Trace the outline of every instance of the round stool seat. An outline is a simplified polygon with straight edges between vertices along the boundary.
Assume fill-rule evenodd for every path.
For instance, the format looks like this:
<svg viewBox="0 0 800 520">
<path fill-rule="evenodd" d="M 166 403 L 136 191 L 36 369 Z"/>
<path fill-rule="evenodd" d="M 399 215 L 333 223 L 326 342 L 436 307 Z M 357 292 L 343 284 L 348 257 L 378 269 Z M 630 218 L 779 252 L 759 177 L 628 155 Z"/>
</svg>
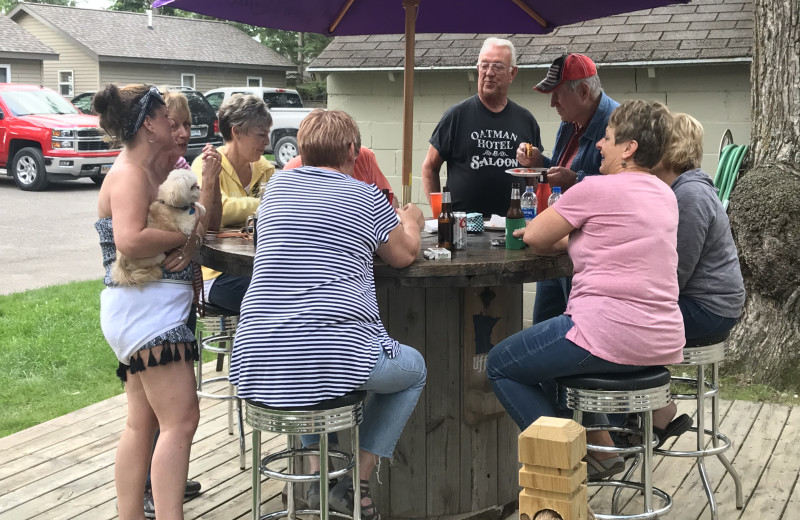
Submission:
<svg viewBox="0 0 800 520">
<path fill-rule="evenodd" d="M 207 302 L 203 303 L 203 308 L 206 315 L 223 316 L 238 316 L 240 312 L 233 311 L 220 307 L 219 307 Z"/>
<path fill-rule="evenodd" d="M 671 377 L 670 372 L 663 366 L 645 368 L 638 372 L 613 374 L 594 374 L 567 376 L 555 379 L 560 386 L 579 389 L 592 390 L 621 391 L 643 390 L 668 385 Z"/>
<path fill-rule="evenodd" d="M 356 427 L 361 421 L 363 417 L 363 409 L 362 404 L 366 395 L 366 391 L 354 391 L 343 396 L 325 401 L 315 405 L 304 407 L 281 408 L 268 406 L 246 398 L 246 422 L 254 428 L 264 431 L 294 435 L 307 434 L 331 433 Z"/>
</svg>

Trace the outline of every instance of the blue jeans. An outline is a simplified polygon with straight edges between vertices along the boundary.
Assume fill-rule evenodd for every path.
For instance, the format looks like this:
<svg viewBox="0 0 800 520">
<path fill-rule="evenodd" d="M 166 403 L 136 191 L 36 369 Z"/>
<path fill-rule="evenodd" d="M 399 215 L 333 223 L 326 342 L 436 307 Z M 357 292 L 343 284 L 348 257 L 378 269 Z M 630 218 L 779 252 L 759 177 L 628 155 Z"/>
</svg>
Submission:
<svg viewBox="0 0 800 520">
<path fill-rule="evenodd" d="M 561 278 L 541 281 L 537 282 L 533 313 L 533 323 L 536 324 L 561 315 L 565 312 L 572 284 L 572 277 L 563 277 Z"/>
<path fill-rule="evenodd" d="M 206 295 L 206 301 L 214 305 L 239 314 L 242 301 L 250 283 L 251 278 L 229 275 L 222 272 L 215 280 L 208 295 Z"/>
<path fill-rule="evenodd" d="M 683 318 L 687 345 L 698 344 L 709 344 L 724 340 L 738 321 L 738 318 L 729 318 L 723 317 L 709 311 L 700 305 L 694 300 L 686 296 L 680 296 L 678 302 Z"/>
<path fill-rule="evenodd" d="M 367 380 L 358 390 L 365 390 L 369 393 L 364 408 L 363 421 L 359 428 L 360 437 L 360 448 L 365 451 L 382 457 L 391 458 L 404 426 L 415 408 L 426 381 L 426 367 L 422 355 L 414 348 L 401 344 L 398 355 L 391 359 L 381 348 L 378 359 Z M 318 443 L 318 435 L 303 435 L 302 440 L 304 447 Z"/>
<path fill-rule="evenodd" d="M 561 315 L 521 331 L 502 341 L 490 350 L 487 361 L 487 373 L 496 395 L 517 425 L 523 430 L 541 416 L 572 418 L 572 413 L 558 397 L 558 390 L 554 379 L 562 376 L 598 373 L 631 373 L 643 370 L 642 366 L 620 365 L 597 357 L 565 338 L 566 334 L 575 325 L 568 315 Z M 601 414 L 584 414 L 586 424 L 606 424 L 605 416 Z"/>
</svg>

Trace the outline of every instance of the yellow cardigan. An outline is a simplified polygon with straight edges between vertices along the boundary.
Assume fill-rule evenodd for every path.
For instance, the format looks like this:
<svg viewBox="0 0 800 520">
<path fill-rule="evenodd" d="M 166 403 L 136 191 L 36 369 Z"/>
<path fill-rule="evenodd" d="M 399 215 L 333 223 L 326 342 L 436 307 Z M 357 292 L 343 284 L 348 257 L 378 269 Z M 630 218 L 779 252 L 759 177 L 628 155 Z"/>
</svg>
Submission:
<svg viewBox="0 0 800 520">
<path fill-rule="evenodd" d="M 231 164 L 222 151 L 218 148 L 221 153 L 221 164 L 220 183 L 222 206 L 221 226 L 243 226 L 247 218 L 257 211 L 260 201 L 260 193 L 252 187 L 268 182 L 275 170 L 274 166 L 263 157 L 251 164 L 252 176 L 248 191 L 242 185 Z M 198 183 L 202 186 L 202 154 L 194 160 L 191 167 L 198 179 Z M 209 280 L 217 277 L 222 273 L 203 266 L 203 280 Z M 248 192 L 252 193 L 256 191 L 257 195 L 249 195 Z"/>
</svg>

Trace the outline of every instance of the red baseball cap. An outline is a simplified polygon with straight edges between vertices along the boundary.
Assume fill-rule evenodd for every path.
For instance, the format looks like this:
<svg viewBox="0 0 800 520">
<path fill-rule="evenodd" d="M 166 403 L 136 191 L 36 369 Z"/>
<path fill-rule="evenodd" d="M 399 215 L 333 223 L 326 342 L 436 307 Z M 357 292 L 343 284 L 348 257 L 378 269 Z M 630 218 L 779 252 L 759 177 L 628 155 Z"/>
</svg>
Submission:
<svg viewBox="0 0 800 520">
<path fill-rule="evenodd" d="M 545 93 L 552 92 L 565 81 L 584 79 L 593 76 L 597 74 L 596 65 L 589 57 L 582 54 L 573 53 L 561 56 L 554 61 L 548 70 L 546 77 L 534 87 L 534 90 Z"/>
</svg>

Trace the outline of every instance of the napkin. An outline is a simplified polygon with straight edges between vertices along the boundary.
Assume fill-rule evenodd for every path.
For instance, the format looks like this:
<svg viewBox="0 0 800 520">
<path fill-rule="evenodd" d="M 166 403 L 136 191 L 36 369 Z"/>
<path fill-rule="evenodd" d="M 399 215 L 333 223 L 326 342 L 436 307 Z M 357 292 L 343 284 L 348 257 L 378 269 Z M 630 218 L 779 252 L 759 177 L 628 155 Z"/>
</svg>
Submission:
<svg viewBox="0 0 800 520">
<path fill-rule="evenodd" d="M 426 232 L 431 233 L 438 233 L 438 219 L 433 219 L 429 220 L 426 220 L 425 223 L 423 230 Z"/>
<path fill-rule="evenodd" d="M 492 214 L 490 219 L 485 224 L 485 226 L 490 227 L 496 227 L 505 228 L 505 218 L 495 214 Z"/>
</svg>

